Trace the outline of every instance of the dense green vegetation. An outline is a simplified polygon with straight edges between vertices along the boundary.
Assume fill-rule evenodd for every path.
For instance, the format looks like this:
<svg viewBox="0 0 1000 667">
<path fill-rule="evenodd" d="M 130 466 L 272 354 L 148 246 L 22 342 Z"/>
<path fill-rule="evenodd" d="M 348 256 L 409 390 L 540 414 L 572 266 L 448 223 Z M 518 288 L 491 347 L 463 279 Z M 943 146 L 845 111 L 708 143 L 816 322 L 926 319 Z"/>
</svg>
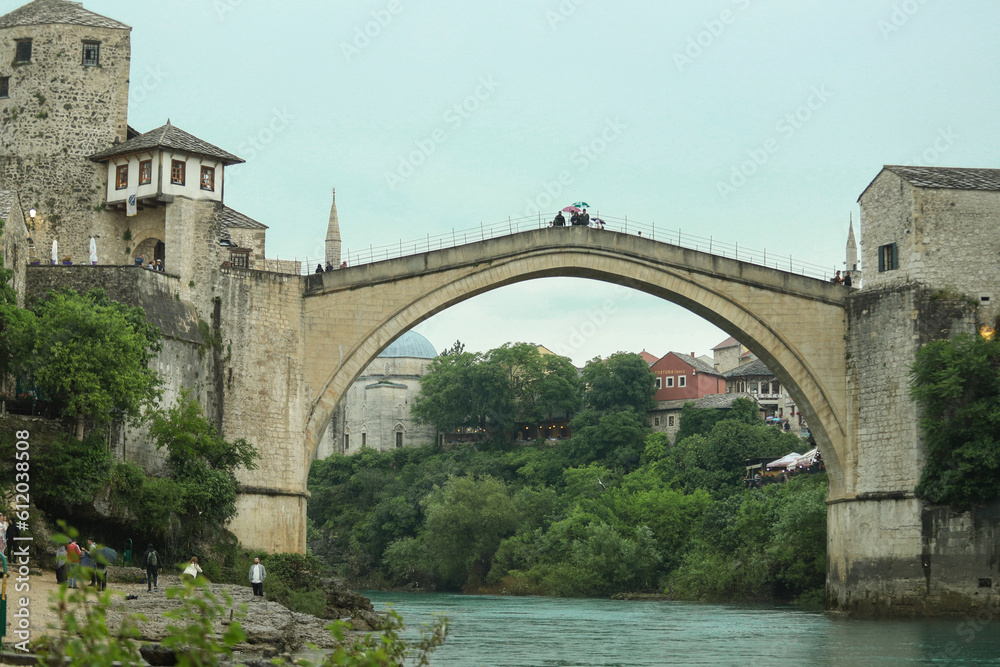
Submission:
<svg viewBox="0 0 1000 667">
<path fill-rule="evenodd" d="M 30 309 L 20 309 L 13 303 L 0 304 L 0 366 L 35 388 L 46 398 L 59 404 L 64 415 L 75 418 L 77 440 L 84 439 L 86 419 L 101 427 L 113 420 L 137 423 L 158 398 L 160 379 L 147 363 L 159 348 L 160 332 L 146 321 L 143 309 L 108 300 L 102 289 L 93 289 L 82 295 L 72 290 L 53 291 Z"/>
<path fill-rule="evenodd" d="M 957 509 L 966 509 L 987 503 L 1000 497 L 1000 339 L 971 335 L 960 335 L 953 339 L 931 342 L 920 349 L 912 369 L 913 382 L 912 395 L 922 409 L 921 427 L 927 451 L 927 460 L 915 494 L 933 503 L 947 504 Z"/>
<path fill-rule="evenodd" d="M 309 517 L 326 535 L 331 548 L 325 556 L 353 581 L 375 586 L 573 596 L 607 595 L 626 592 L 666 592 L 679 597 L 713 599 L 763 599 L 821 595 L 825 577 L 826 475 L 816 475 L 758 490 L 745 490 L 741 482 L 746 457 L 781 455 L 804 447 L 799 438 L 763 424 L 753 403 L 738 401 L 729 411 L 685 409 L 681 423 L 686 436 L 674 446 L 664 434 L 649 434 L 646 415 L 654 383 L 646 364 L 636 355 L 620 354 L 589 364 L 582 375 L 586 388 L 568 440 L 524 445 L 487 443 L 401 449 L 382 454 L 368 449 L 350 457 L 336 456 L 314 463 L 309 477 Z"/>
</svg>

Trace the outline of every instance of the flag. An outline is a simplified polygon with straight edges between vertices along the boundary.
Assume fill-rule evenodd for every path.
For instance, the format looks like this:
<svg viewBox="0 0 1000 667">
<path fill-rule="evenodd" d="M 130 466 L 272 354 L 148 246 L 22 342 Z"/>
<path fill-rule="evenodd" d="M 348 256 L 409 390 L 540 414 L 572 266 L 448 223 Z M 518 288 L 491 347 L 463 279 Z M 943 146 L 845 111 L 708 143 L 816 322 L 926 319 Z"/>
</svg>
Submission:
<svg viewBox="0 0 1000 667">
<path fill-rule="evenodd" d="M 137 215 L 137 208 L 136 193 L 128 194 L 127 203 L 126 214 L 128 217 Z"/>
</svg>

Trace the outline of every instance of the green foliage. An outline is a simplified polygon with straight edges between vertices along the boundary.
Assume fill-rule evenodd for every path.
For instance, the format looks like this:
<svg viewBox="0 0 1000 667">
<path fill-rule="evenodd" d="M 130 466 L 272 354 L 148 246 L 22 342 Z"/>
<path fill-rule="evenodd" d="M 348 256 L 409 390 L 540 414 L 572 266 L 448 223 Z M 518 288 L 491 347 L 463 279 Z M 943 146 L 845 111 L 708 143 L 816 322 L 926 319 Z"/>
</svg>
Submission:
<svg viewBox="0 0 1000 667">
<path fill-rule="evenodd" d="M 668 592 L 678 598 L 714 600 L 759 600 L 803 596 L 815 598 L 825 585 L 826 544 L 826 475 L 809 475 L 795 477 L 786 484 L 776 484 L 742 491 L 714 504 L 703 516 L 695 543 L 669 579 Z"/>
<path fill-rule="evenodd" d="M 206 525 L 224 525 L 235 514 L 239 485 L 234 472 L 241 467 L 251 470 L 256 468 L 256 462 L 260 457 L 254 447 L 244 440 L 226 441 L 211 422 L 207 420 L 200 406 L 187 390 L 182 391 L 177 403 L 167 411 L 159 410 L 152 414 L 150 434 L 158 449 L 165 447 L 168 451 L 168 465 L 179 489 L 185 522 Z"/>
<path fill-rule="evenodd" d="M 802 440 L 762 424 L 753 412 L 732 411 L 703 435 L 693 435 L 673 448 L 664 434 L 648 434 L 643 416 L 630 409 L 601 411 L 588 409 L 577 415 L 575 436 L 556 445 L 538 443 L 507 451 L 478 451 L 472 446 L 408 448 L 385 453 L 365 451 L 349 457 L 337 456 L 314 463 L 309 478 L 309 515 L 334 547 L 324 555 L 353 577 L 368 584 L 519 594 L 578 596 L 662 590 L 664 580 L 676 576 L 670 591 L 689 596 L 748 599 L 802 595 L 823 584 L 825 561 L 825 478 L 799 497 L 785 494 L 801 482 L 769 487 L 748 501 L 741 482 L 745 457 L 772 453 L 783 455 L 802 446 Z M 711 589 L 696 575 L 700 571 L 713 578 Z"/>
<path fill-rule="evenodd" d="M 113 465 L 113 459 L 103 438 L 91 434 L 81 442 L 62 433 L 57 439 L 45 446 L 39 446 L 34 453 L 34 464 L 44 472 L 44 483 L 32 485 L 33 496 L 42 508 L 64 512 L 67 505 L 82 505 L 92 502 L 108 481 Z"/>
<path fill-rule="evenodd" d="M 535 423 L 552 414 L 572 413 L 579 404 L 580 383 L 575 369 L 566 357 L 540 354 L 536 346 L 526 343 L 507 344 L 483 354 L 465 352 L 461 344 L 457 343 L 453 348 L 435 359 L 421 381 L 421 390 L 413 405 L 412 413 L 417 422 L 434 424 L 439 430 L 450 431 L 463 427 L 478 427 L 498 437 L 503 432 L 512 432 L 516 423 Z"/>
<path fill-rule="evenodd" d="M 638 354 L 619 352 L 612 355 L 607 360 L 595 359 L 587 363 L 582 373 L 582 379 L 585 386 L 584 403 L 586 407 L 596 411 L 619 411 L 631 409 L 640 414 L 644 414 L 654 406 L 655 376 L 646 363 Z"/>
<path fill-rule="evenodd" d="M 70 290 L 52 292 L 34 306 L 32 314 L 8 307 L 3 312 L 4 322 L 0 347 L 8 351 L 8 368 L 38 387 L 46 397 L 62 402 L 64 415 L 88 418 L 100 424 L 116 419 L 137 422 L 145 410 L 153 405 L 159 394 L 159 378 L 148 365 L 151 355 L 160 349 L 158 330 L 147 322 L 142 309 L 110 301 L 101 289 L 94 289 L 82 295 Z"/>
<path fill-rule="evenodd" d="M 678 429 L 675 441 L 679 443 L 686 438 L 696 434 L 705 435 L 709 434 L 716 423 L 723 420 L 733 420 L 747 424 L 763 424 L 757 407 L 751 399 L 741 398 L 734 401 L 730 409 L 696 409 L 693 402 L 685 404 L 682 410 Z"/>
<path fill-rule="evenodd" d="M 912 396 L 922 410 L 921 428 L 928 458 L 915 494 L 933 503 L 946 504 L 960 510 L 982 505 L 1000 497 L 1000 339 L 986 340 L 980 336 L 960 335 L 953 339 L 930 342 L 919 350 L 912 371 Z"/>
<path fill-rule="evenodd" d="M 439 617 L 433 626 L 421 629 L 420 639 L 412 645 L 401 637 L 405 627 L 398 613 L 390 608 L 383 626 L 378 633 L 370 633 L 356 641 L 346 641 L 350 624 L 340 620 L 329 627 L 340 645 L 321 662 L 315 664 L 303 659 L 294 663 L 306 667 L 330 667 L 339 666 L 362 667 L 401 667 L 405 665 L 416 667 L 429 667 L 431 654 L 446 641 L 450 620 L 444 616 Z M 277 661 L 278 665 L 287 663 Z"/>
</svg>

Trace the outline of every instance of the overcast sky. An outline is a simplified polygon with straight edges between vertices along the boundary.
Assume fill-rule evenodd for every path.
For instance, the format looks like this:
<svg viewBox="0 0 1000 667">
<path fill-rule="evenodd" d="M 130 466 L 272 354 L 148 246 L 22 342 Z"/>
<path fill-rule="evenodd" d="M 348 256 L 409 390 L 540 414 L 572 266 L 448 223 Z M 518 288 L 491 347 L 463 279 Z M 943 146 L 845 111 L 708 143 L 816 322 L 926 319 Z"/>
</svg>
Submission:
<svg viewBox="0 0 1000 667">
<path fill-rule="evenodd" d="M 719 239 L 826 267 L 843 268 L 849 215 L 858 221 L 857 197 L 885 163 L 997 168 L 1000 3 L 988 0 L 868 0 L 814 1 L 516 0 L 481 2 L 450 0 L 290 1 L 234 0 L 84 1 L 85 7 L 133 26 L 130 125 L 143 132 L 167 121 L 248 160 L 226 171 L 226 203 L 268 225 L 267 255 L 285 258 L 322 256 L 332 185 L 336 189 L 345 253 L 539 213 L 548 220 L 560 206 L 585 199 L 594 212 Z M 548 278 L 510 286 L 469 300 L 416 327 L 440 350 L 459 338 L 472 350 L 485 350 L 508 341 L 531 341 L 569 355 L 578 364 L 619 350 L 706 353 L 728 335 L 669 302 L 594 281 Z M 24 3 L 2 1 L 4 13 Z"/>
</svg>

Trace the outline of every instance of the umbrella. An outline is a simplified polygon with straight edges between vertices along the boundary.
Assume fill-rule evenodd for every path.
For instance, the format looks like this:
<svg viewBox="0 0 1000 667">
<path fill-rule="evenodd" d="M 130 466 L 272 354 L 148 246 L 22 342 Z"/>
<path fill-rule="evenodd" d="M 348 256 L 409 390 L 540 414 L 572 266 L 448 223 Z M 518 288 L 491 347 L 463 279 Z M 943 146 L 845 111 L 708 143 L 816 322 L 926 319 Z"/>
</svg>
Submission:
<svg viewBox="0 0 1000 667">
<path fill-rule="evenodd" d="M 51 260 L 52 264 L 58 264 L 58 244 L 56 239 L 53 239 L 52 243 Z"/>
<path fill-rule="evenodd" d="M 561 210 L 564 212 L 580 212 L 581 209 L 576 206 L 568 206 L 564 208 Z"/>
<path fill-rule="evenodd" d="M 113 549 L 109 547 L 102 547 L 97 549 L 93 555 L 98 564 L 112 564 L 117 560 L 118 556 L 117 552 Z"/>
<path fill-rule="evenodd" d="M 581 208 L 588 208 L 591 206 L 587 203 L 582 201 L 578 201 L 573 204 L 573 206 Z"/>
<path fill-rule="evenodd" d="M 96 251 L 96 241 L 94 237 L 90 237 L 90 256 L 89 258 L 92 265 L 96 265 L 98 262 Z"/>
</svg>

